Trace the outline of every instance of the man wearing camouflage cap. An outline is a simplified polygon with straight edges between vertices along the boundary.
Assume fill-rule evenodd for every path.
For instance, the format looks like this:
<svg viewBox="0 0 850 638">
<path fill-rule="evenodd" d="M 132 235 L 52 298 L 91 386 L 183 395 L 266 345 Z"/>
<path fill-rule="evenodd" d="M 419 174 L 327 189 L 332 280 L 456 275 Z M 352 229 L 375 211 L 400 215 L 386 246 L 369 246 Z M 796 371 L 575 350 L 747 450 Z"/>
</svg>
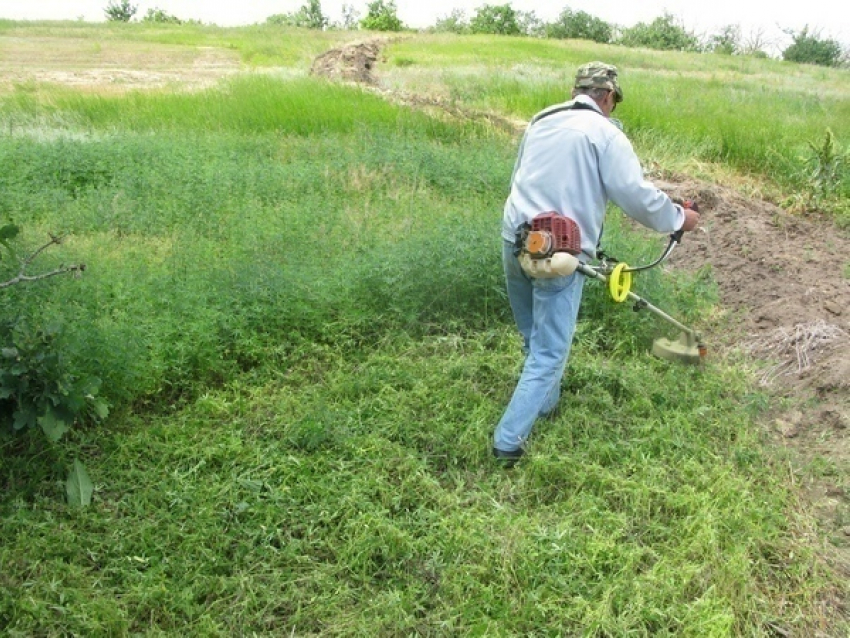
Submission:
<svg viewBox="0 0 850 638">
<path fill-rule="evenodd" d="M 537 418 L 553 412 L 559 401 L 561 381 L 569 355 L 585 277 L 579 271 L 567 276 L 540 278 L 529 276 L 522 268 L 516 252 L 517 230 L 541 213 L 553 211 L 572 219 L 580 229 L 581 261 L 595 257 L 608 201 L 612 202 L 641 224 L 660 232 L 691 231 L 699 221 L 699 214 L 672 202 L 668 196 L 646 180 L 632 146 L 611 114 L 623 99 L 616 66 L 594 61 L 577 69 L 570 101 L 549 107 L 534 116 L 524 134 L 513 171 L 510 194 L 504 208 L 502 231 L 504 268 L 509 300 L 516 324 L 524 340 L 525 364 L 511 400 L 495 430 L 493 455 L 508 468 L 523 455 L 525 443 Z"/>
</svg>

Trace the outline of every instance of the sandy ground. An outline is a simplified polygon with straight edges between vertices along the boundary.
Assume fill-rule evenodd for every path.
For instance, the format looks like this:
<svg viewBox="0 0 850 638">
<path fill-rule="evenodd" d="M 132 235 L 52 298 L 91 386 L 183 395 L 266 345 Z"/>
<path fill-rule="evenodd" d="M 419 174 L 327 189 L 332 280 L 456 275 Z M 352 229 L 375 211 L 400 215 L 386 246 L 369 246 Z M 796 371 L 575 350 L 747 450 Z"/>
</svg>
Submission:
<svg viewBox="0 0 850 638">
<path fill-rule="evenodd" d="M 6 91 L 35 82 L 46 82 L 86 89 L 113 91 L 175 87 L 194 89 L 209 86 L 221 79 L 240 70 L 239 53 L 217 48 L 176 46 L 135 42 L 113 41 L 99 42 L 81 38 L 35 37 L 24 38 L 4 36 L 0 38 L 0 91 Z"/>
</svg>

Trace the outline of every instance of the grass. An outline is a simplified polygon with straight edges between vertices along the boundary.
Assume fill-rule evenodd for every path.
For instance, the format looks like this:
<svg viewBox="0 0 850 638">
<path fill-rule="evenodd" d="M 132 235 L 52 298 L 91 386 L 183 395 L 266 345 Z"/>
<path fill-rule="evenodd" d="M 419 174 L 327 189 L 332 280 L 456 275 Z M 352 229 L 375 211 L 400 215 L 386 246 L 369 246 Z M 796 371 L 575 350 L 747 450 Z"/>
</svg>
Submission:
<svg viewBox="0 0 850 638">
<path fill-rule="evenodd" d="M 213 25 L 188 24 L 182 25 L 134 23 L 94 23 L 67 21 L 42 21 L 20 22 L 0 19 L 0 34 L 9 37 L 23 37 L 37 41 L 43 39 L 82 40 L 85 48 L 107 42 L 120 50 L 138 48 L 139 44 L 165 45 L 190 48 L 209 47 L 237 51 L 245 64 L 252 67 L 282 66 L 308 69 L 315 56 L 352 38 L 352 34 L 344 31 L 306 32 L 302 30 L 260 24 L 241 27 L 220 27 Z"/>
<path fill-rule="evenodd" d="M 844 587 L 816 556 L 784 462 L 767 452 L 757 424 L 769 401 L 735 361 L 714 360 L 702 368 L 681 368 L 649 358 L 646 347 L 662 328 L 649 316 L 610 304 L 600 286 L 588 285 L 560 414 L 537 424 L 528 458 L 512 472 L 499 471 L 489 458 L 490 436 L 514 386 L 521 357 L 504 298 L 498 257 L 500 212 L 515 153 L 515 140 L 483 125 L 447 122 L 389 104 L 362 90 L 317 81 L 248 76 L 199 93 L 83 94 L 47 86 L 39 93 L 20 89 L 3 99 L 3 115 L 28 124 L 0 137 L 0 211 L 24 227 L 24 242 L 35 246 L 46 231 L 70 233 L 67 241 L 42 264 L 87 262 L 84 277 L 13 289 L 0 299 L 1 315 L 62 322 L 64 354 L 76 369 L 99 376 L 113 409 L 107 422 L 80 424 L 56 447 L 34 433 L 0 434 L 0 626 L 5 635 L 410 635 L 760 636 L 843 628 L 822 604 Z M 640 278 L 635 290 L 697 326 L 714 302 L 710 273 L 675 278 L 654 272 Z M 635 263 L 661 248 L 629 232 L 615 211 L 605 225 L 610 252 Z M 91 507 L 72 509 L 62 500 L 64 475 L 74 458 L 82 459 L 97 485 Z M 511 55 L 540 44 L 506 40 Z"/>
<path fill-rule="evenodd" d="M 678 147 L 676 161 L 680 166 L 699 161 L 733 168 L 742 175 L 757 175 L 786 195 L 812 187 L 803 170 L 809 143 L 820 144 L 827 129 L 832 131 L 844 149 L 850 139 L 850 98 L 847 69 L 808 67 L 773 60 L 748 57 L 660 52 L 594 44 L 588 42 L 512 39 L 483 36 L 437 36 L 403 40 L 386 48 L 389 64 L 397 57 L 407 60 L 405 66 L 390 72 L 394 82 L 402 87 L 408 74 L 423 92 L 423 69 L 435 87 L 430 92 L 447 95 L 458 104 L 509 114 L 525 120 L 547 105 L 566 100 L 575 67 L 591 59 L 602 59 L 619 66 L 626 99 L 617 110 L 631 136 L 646 145 L 641 152 L 653 153 L 652 143 Z M 845 172 L 840 181 L 841 199 L 846 200 L 850 187 L 850 179 Z M 830 210 L 844 210 L 837 201 Z"/>
<path fill-rule="evenodd" d="M 37 442 L 10 458 L 6 473 L 18 497 L 4 503 L 3 550 L 5 600 L 2 612 L 15 636 L 33 632 L 116 633 L 188 631 L 192 635 L 229 635 L 252 632 L 339 635 L 396 635 L 405 633 L 521 635 L 558 633 L 594 635 L 767 635 L 766 622 L 782 622 L 782 609 L 772 605 L 770 588 L 779 587 L 792 607 L 804 607 L 817 579 L 811 555 L 789 540 L 790 495 L 782 486 L 782 472 L 762 451 L 748 414 L 762 399 L 747 396 L 745 376 L 717 369 L 683 372 L 643 357 L 615 362 L 579 347 L 567 386 L 570 410 L 540 425 L 529 463 L 512 473 L 495 472 L 487 460 L 487 441 L 515 374 L 516 342 L 508 328 L 463 338 L 388 339 L 379 349 L 348 354 L 315 346 L 262 379 L 238 379 L 167 418 L 135 417 L 107 430 L 76 431 L 62 455 L 83 455 L 93 475 L 106 478 L 93 507 L 75 513 L 60 505 L 55 470 L 34 483 L 32 469 L 46 453 Z M 641 386 L 660 388 L 647 396 Z M 19 495 L 24 484 L 36 493 Z"/>
</svg>

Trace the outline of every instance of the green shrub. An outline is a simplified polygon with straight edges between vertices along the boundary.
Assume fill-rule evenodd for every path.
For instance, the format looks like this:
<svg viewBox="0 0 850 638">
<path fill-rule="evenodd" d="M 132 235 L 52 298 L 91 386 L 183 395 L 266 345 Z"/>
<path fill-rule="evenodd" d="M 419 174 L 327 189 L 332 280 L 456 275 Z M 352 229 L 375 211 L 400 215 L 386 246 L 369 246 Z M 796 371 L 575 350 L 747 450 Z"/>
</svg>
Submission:
<svg viewBox="0 0 850 638">
<path fill-rule="evenodd" d="M 804 27 L 799 33 L 789 32 L 792 37 L 793 41 L 782 53 L 782 57 L 785 61 L 831 67 L 836 67 L 840 65 L 843 53 L 841 46 L 836 40 L 820 38 L 819 34 L 810 32 L 808 27 Z"/>
<path fill-rule="evenodd" d="M 546 37 L 560 39 L 581 39 L 594 41 L 600 43 L 609 43 L 613 40 L 614 28 L 608 23 L 583 11 L 574 11 L 567 7 L 561 13 L 556 21 L 546 25 Z"/>
<path fill-rule="evenodd" d="M 472 34 L 486 34 L 515 36 L 523 34 L 520 26 L 518 13 L 509 4 L 495 5 L 485 4 L 477 9 L 470 23 L 470 29 Z"/>
<path fill-rule="evenodd" d="M 628 47 L 643 47 L 652 49 L 674 51 L 699 51 L 699 40 L 679 23 L 673 15 L 665 12 L 663 16 L 656 18 L 651 24 L 639 23 L 632 27 L 624 28 L 618 40 L 618 44 Z"/>
<path fill-rule="evenodd" d="M 322 13 L 320 0 L 308 0 L 298 11 L 293 13 L 277 14 L 270 16 L 265 20 L 267 24 L 279 26 L 291 26 L 321 30 L 327 27 L 329 22 L 328 18 Z"/>
<path fill-rule="evenodd" d="M 367 14 L 360 22 L 360 27 L 366 30 L 390 32 L 398 32 L 404 30 L 404 25 L 398 17 L 396 4 L 394 0 L 374 0 L 367 4 Z"/>
<path fill-rule="evenodd" d="M 465 13 L 462 9 L 452 9 L 450 13 L 437 19 L 432 30 L 437 33 L 449 33 L 462 34 L 470 32 L 470 25 Z"/>
<path fill-rule="evenodd" d="M 130 0 L 111 0 L 104 11 L 108 21 L 113 22 L 129 22 L 137 12 L 138 6 L 131 4 Z"/>
<path fill-rule="evenodd" d="M 104 399 L 98 397 L 101 381 L 97 377 L 80 374 L 74 370 L 63 353 L 61 324 L 50 324 L 43 327 L 31 324 L 31 318 L 3 321 L 0 325 L 0 343 L 5 344 L 0 351 L 0 418 L 16 431 L 39 426 L 51 441 L 57 441 L 77 420 L 90 418 L 100 420 L 108 415 L 108 405 Z"/>
<path fill-rule="evenodd" d="M 142 19 L 143 22 L 162 24 L 181 24 L 184 22 L 179 18 L 170 14 L 163 10 L 158 8 L 149 8 L 146 14 Z"/>
</svg>

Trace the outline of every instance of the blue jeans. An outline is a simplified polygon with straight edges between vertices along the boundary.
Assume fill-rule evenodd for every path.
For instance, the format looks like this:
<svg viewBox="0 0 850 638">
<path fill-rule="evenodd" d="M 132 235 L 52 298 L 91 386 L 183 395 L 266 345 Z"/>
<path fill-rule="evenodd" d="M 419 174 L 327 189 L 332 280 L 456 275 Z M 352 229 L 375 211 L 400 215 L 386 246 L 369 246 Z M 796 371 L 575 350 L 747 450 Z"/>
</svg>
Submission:
<svg viewBox="0 0 850 638">
<path fill-rule="evenodd" d="M 548 279 L 530 278 L 525 274 L 513 253 L 514 245 L 506 240 L 503 244 L 503 263 L 509 300 L 515 321 L 523 339 L 526 358 L 521 375 L 510 402 L 494 432 L 494 446 L 501 451 L 514 451 L 521 447 L 527 439 L 537 418 L 554 410 L 560 397 L 560 382 L 565 370 L 573 338 L 585 277 L 577 272 L 569 276 Z"/>
</svg>

